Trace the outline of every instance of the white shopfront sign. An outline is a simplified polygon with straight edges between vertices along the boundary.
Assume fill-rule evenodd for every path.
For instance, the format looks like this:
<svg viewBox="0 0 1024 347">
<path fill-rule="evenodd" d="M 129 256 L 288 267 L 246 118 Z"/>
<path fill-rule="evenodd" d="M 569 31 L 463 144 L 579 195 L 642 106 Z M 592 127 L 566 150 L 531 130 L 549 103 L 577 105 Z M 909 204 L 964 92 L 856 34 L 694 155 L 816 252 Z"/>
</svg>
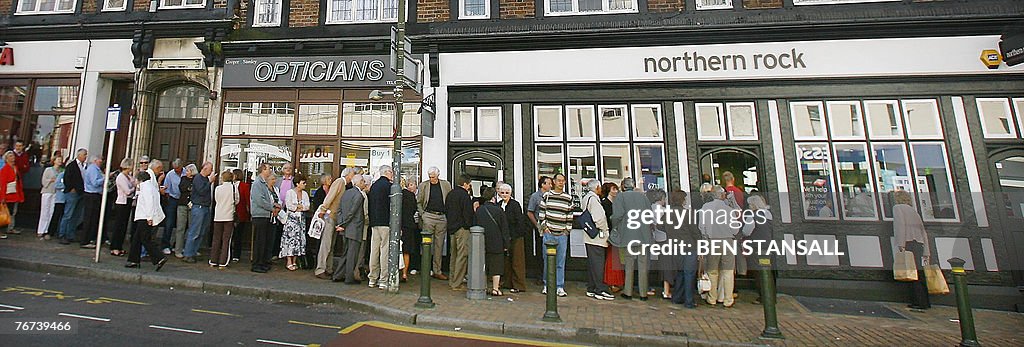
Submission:
<svg viewBox="0 0 1024 347">
<path fill-rule="evenodd" d="M 441 86 L 511 84 L 602 83 L 727 80 L 903 76 L 923 76 L 969 74 L 1024 73 L 1024 65 L 990 70 L 979 60 L 982 50 L 998 48 L 999 36 L 986 36 L 806 41 L 705 45 L 640 47 L 466 53 L 446 53 L 440 55 Z"/>
<path fill-rule="evenodd" d="M 84 63 L 88 56 L 88 72 L 96 71 L 106 73 L 133 73 L 135 69 L 132 63 L 131 45 L 132 39 L 117 39 L 113 40 L 92 40 L 90 49 L 90 42 L 85 40 L 41 41 L 7 42 L 15 51 L 16 55 L 15 66 L 0 66 L 0 78 L 3 74 L 72 73 L 81 73 L 85 71 Z"/>
</svg>

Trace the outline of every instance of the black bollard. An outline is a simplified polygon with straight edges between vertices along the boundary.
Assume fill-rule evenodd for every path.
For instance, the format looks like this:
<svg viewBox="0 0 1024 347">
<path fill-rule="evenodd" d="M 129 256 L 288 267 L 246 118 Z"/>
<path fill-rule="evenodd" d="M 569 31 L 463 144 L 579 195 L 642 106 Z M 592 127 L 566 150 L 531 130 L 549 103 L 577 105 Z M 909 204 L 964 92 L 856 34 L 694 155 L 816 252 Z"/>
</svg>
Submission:
<svg viewBox="0 0 1024 347">
<path fill-rule="evenodd" d="M 430 296 L 431 276 L 430 277 L 432 262 L 431 264 L 432 256 L 431 252 L 432 246 L 432 234 L 429 230 L 424 230 L 420 233 L 422 238 L 420 276 L 421 275 L 420 295 L 414 307 L 423 308 L 434 308 L 435 304 Z"/>
<path fill-rule="evenodd" d="M 546 310 L 543 316 L 542 320 L 546 322 L 562 322 L 557 311 L 556 274 L 557 241 L 553 240 L 545 241 L 547 262 L 546 276 L 547 280 L 546 288 L 547 292 L 546 301 Z"/>
<path fill-rule="evenodd" d="M 765 326 L 763 331 L 759 337 L 769 339 L 783 339 L 785 338 L 778 326 L 776 306 L 776 291 L 775 284 L 772 278 L 772 265 L 770 257 L 760 257 L 758 260 L 760 268 L 761 294 L 761 299 L 765 321 Z"/>
<path fill-rule="evenodd" d="M 956 298 L 959 317 L 959 322 L 962 338 L 959 346 L 966 347 L 977 347 L 981 346 L 977 339 L 973 317 L 972 309 L 969 302 L 967 285 L 965 276 L 966 274 L 964 267 L 965 261 L 959 258 L 952 258 L 947 260 L 951 266 L 951 271 L 954 277 L 954 281 L 956 292 Z"/>
</svg>

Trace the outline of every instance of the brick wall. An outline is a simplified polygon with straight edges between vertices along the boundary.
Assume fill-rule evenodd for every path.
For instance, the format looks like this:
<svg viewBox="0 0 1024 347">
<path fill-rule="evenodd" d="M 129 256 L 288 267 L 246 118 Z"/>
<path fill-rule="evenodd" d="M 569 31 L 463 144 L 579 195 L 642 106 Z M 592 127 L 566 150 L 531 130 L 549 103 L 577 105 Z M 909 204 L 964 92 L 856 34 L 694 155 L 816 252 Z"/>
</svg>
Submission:
<svg viewBox="0 0 1024 347">
<path fill-rule="evenodd" d="M 685 9 L 685 4 L 684 0 L 648 0 L 648 8 L 650 12 L 676 12 L 681 11 Z"/>
<path fill-rule="evenodd" d="M 0 15 L 6 15 L 11 14 L 10 11 L 12 10 L 13 6 L 13 1 L 15 0 L 0 0 Z"/>
<path fill-rule="evenodd" d="M 103 5 L 97 3 L 103 0 L 82 0 L 82 14 L 90 14 L 98 12 L 97 8 Z"/>
<path fill-rule="evenodd" d="M 223 9 L 227 7 L 227 0 L 213 0 L 213 6 L 214 8 Z"/>
<path fill-rule="evenodd" d="M 319 21 L 319 7 L 320 3 L 319 0 L 290 0 L 288 5 L 290 10 L 288 21 L 290 27 L 304 27 L 317 26 Z"/>
<path fill-rule="evenodd" d="M 499 0 L 500 16 L 501 19 L 513 19 L 534 18 L 536 12 L 534 0 Z"/>
<path fill-rule="evenodd" d="M 451 17 L 450 0 L 418 0 L 417 5 L 417 23 L 441 22 L 448 21 Z"/>
<path fill-rule="evenodd" d="M 743 0 L 743 4 L 744 8 L 749 9 L 762 9 L 783 8 L 783 0 Z"/>
<path fill-rule="evenodd" d="M 149 0 L 134 0 L 134 3 L 133 10 L 137 12 L 146 12 L 149 10 L 150 2 Z"/>
</svg>

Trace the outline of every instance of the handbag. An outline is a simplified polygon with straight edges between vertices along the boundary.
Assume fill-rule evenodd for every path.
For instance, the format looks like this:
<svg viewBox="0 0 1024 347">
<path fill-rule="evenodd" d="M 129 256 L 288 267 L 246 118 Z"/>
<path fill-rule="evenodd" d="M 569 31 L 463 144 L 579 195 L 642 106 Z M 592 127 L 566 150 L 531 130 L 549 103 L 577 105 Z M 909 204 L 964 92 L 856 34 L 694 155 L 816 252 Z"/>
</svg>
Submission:
<svg viewBox="0 0 1024 347">
<path fill-rule="evenodd" d="M 286 224 L 288 220 L 288 216 L 287 212 L 283 209 L 279 211 L 277 215 L 277 219 L 280 223 L 282 225 Z"/>
<path fill-rule="evenodd" d="M 316 239 L 321 239 L 323 230 L 325 229 L 326 223 L 323 218 L 318 217 L 315 213 L 307 233 L 309 237 Z M 325 212 L 325 216 L 331 213 L 329 210 Z"/>
<path fill-rule="evenodd" d="M 600 231 L 597 227 L 592 215 L 587 207 L 589 206 L 585 201 L 582 205 L 584 210 L 582 214 L 578 217 L 577 221 L 581 227 L 583 231 L 587 234 L 589 238 L 596 239 L 600 235 Z"/>
<path fill-rule="evenodd" d="M 939 266 L 935 264 L 930 264 L 925 267 L 925 274 L 926 282 L 929 294 L 938 295 L 945 295 L 950 293 L 949 287 Z"/>
<path fill-rule="evenodd" d="M 6 227 L 10 225 L 11 221 L 11 216 L 7 207 L 6 203 L 0 201 L 0 227 Z"/>
<path fill-rule="evenodd" d="M 894 254 L 893 274 L 896 281 L 909 282 L 918 281 L 918 276 L 917 269 L 916 269 L 914 256 L 912 252 L 905 250 L 901 250 Z"/>
<path fill-rule="evenodd" d="M 699 292 L 703 293 L 710 292 L 712 284 L 709 275 L 706 273 L 704 264 L 705 262 L 702 256 L 699 261 L 699 270 L 698 270 L 701 275 L 698 281 L 698 288 Z"/>
</svg>

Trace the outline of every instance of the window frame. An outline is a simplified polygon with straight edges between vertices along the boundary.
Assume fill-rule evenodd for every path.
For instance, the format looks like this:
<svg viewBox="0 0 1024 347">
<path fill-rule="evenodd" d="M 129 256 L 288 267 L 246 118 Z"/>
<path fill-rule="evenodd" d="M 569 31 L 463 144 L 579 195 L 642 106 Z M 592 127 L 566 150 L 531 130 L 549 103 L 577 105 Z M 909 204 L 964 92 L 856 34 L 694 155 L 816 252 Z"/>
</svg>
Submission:
<svg viewBox="0 0 1024 347">
<path fill-rule="evenodd" d="M 536 156 L 540 153 L 539 148 L 543 146 L 548 147 L 554 147 L 556 146 L 560 148 L 561 159 L 560 160 L 560 171 L 558 172 L 564 175 L 568 175 L 566 171 L 567 167 L 567 144 L 563 141 L 556 142 L 534 143 L 535 158 L 534 173 L 534 177 L 541 177 L 540 171 L 541 163 Z"/>
<path fill-rule="evenodd" d="M 127 9 L 127 5 L 128 1 L 124 0 L 121 7 L 109 7 L 109 1 L 111 0 L 103 0 L 103 2 L 101 12 L 119 12 L 124 11 Z"/>
<path fill-rule="evenodd" d="M 632 130 L 630 134 L 633 141 L 664 141 L 665 137 L 664 121 L 664 117 L 661 106 L 660 104 L 630 104 L 629 110 L 630 124 Z M 655 109 L 655 120 L 657 124 L 658 132 L 658 137 L 645 137 L 639 136 L 636 117 L 636 108 L 651 108 Z"/>
<path fill-rule="evenodd" d="M 73 14 L 77 11 L 78 0 L 71 0 L 71 8 L 68 10 L 56 10 L 60 3 L 60 1 L 56 0 L 54 4 L 54 10 L 40 10 L 41 1 L 37 0 L 34 7 L 34 10 L 28 11 L 22 11 L 22 2 L 26 0 L 18 0 L 16 9 L 13 15 L 39 15 L 62 14 Z"/>
<path fill-rule="evenodd" d="M 160 0 L 158 8 L 160 10 L 167 9 L 171 10 L 176 9 L 202 9 L 206 7 L 208 0 L 202 0 L 202 4 L 187 4 L 187 0 L 181 0 L 183 5 L 168 5 L 165 3 L 169 0 Z"/>
<path fill-rule="evenodd" d="M 727 140 L 725 118 L 725 111 L 722 103 L 695 103 L 694 112 L 695 110 L 695 118 L 697 126 L 698 141 L 722 141 Z M 714 107 L 716 110 L 719 126 L 719 130 L 720 136 L 713 136 L 704 134 L 700 110 L 703 107 Z"/>
<path fill-rule="evenodd" d="M 610 141 L 629 141 L 630 137 L 630 123 L 629 104 L 613 104 L 611 105 L 597 105 L 597 114 L 595 114 L 595 119 L 597 127 L 595 129 L 595 139 L 599 137 L 601 140 Z M 619 109 L 622 114 L 621 120 L 620 122 L 623 128 L 622 136 L 606 137 L 604 133 L 604 123 L 602 118 L 604 109 Z"/>
<path fill-rule="evenodd" d="M 294 136 L 313 136 L 317 137 L 321 136 L 334 137 L 340 137 L 341 128 L 340 127 L 344 106 L 337 103 L 327 103 L 311 101 L 302 101 L 296 103 L 295 110 L 295 119 L 296 125 L 294 131 Z M 330 134 L 306 133 L 301 130 L 303 123 L 301 119 L 302 115 L 302 108 L 305 107 L 314 107 L 331 106 L 335 107 L 335 113 L 334 132 Z"/>
<path fill-rule="evenodd" d="M 253 12 L 253 18 L 252 27 L 277 27 L 281 26 L 282 22 L 283 10 L 283 4 L 284 0 L 276 0 L 277 4 L 276 9 L 276 15 L 273 22 L 258 22 L 258 18 L 262 15 L 259 10 L 260 0 L 254 0 L 253 5 L 257 10 Z"/>
<path fill-rule="evenodd" d="M 615 10 L 609 10 L 609 0 L 602 0 L 602 11 L 589 11 L 583 12 L 579 11 L 579 0 L 572 0 L 572 11 L 567 11 L 555 12 L 551 11 L 551 0 L 544 0 L 544 16 L 548 17 L 563 16 L 590 15 L 613 14 L 634 13 L 638 13 L 639 0 L 629 0 L 633 3 L 631 9 Z"/>
<path fill-rule="evenodd" d="M 835 162 L 831 148 L 830 143 L 827 139 L 819 141 L 795 142 L 794 145 L 797 157 L 797 169 L 799 177 L 798 179 L 800 190 L 800 199 L 803 206 L 803 216 L 805 220 L 828 221 L 840 221 L 840 213 L 836 213 L 839 209 L 839 204 L 837 198 L 836 184 L 837 174 L 835 170 Z M 827 183 L 829 185 L 832 204 L 833 213 L 832 217 L 808 216 L 809 208 L 807 202 L 803 171 L 800 167 L 803 160 L 801 146 L 817 146 L 825 148 L 825 153 L 829 156 L 827 166 L 830 171 L 830 178 Z"/>
<path fill-rule="evenodd" d="M 565 105 L 565 115 L 563 116 L 566 141 L 597 141 L 597 132 L 598 130 L 596 124 L 597 113 L 595 113 L 595 105 Z M 589 109 L 591 113 L 591 119 L 590 117 L 591 125 L 592 135 L 588 137 L 581 136 L 577 137 L 571 136 L 569 132 L 570 127 L 569 114 L 570 110 L 578 110 L 580 109 Z"/>
<path fill-rule="evenodd" d="M 911 180 L 911 185 L 916 186 L 915 180 L 915 174 L 913 164 L 913 160 L 908 152 L 908 147 L 906 139 L 899 141 L 882 141 L 870 143 L 870 148 L 872 160 L 871 167 L 873 171 L 871 175 L 875 176 L 879 175 L 880 171 L 876 154 L 876 147 L 880 146 L 893 145 L 899 146 L 904 156 L 905 161 L 904 166 Z M 879 215 L 883 221 L 892 221 L 894 217 L 885 217 L 885 199 L 888 199 L 888 195 L 895 191 L 895 183 L 892 191 L 882 191 L 879 186 L 885 183 L 877 178 L 881 177 L 874 177 L 873 179 L 876 184 L 875 190 L 879 200 Z M 915 203 L 913 207 L 917 210 L 917 194 L 916 189 L 912 189 L 907 192 L 911 194 L 912 199 Z"/>
<path fill-rule="evenodd" d="M 465 0 L 459 0 L 459 13 L 458 18 L 459 20 L 486 19 L 490 19 L 491 15 L 490 7 L 490 0 L 484 0 L 484 15 L 467 15 L 465 11 L 466 9 Z"/>
<path fill-rule="evenodd" d="M 1020 97 L 1016 98 L 1010 98 L 1010 102 L 1015 113 L 1015 117 L 1018 125 L 1018 134 L 1024 135 L 1024 113 L 1024 97 Z"/>
<path fill-rule="evenodd" d="M 753 102 L 730 102 L 725 104 L 725 116 L 728 121 L 728 124 L 722 124 L 727 128 L 729 139 L 739 141 L 755 141 L 759 140 L 759 132 L 757 118 L 756 104 Z M 750 115 L 753 134 L 752 136 L 739 136 L 734 134 L 733 120 L 732 107 L 733 105 L 740 106 L 749 106 L 751 111 Z"/>
<path fill-rule="evenodd" d="M 1018 138 L 1019 119 L 1018 121 L 1013 118 L 1020 118 L 1014 116 L 1013 110 L 1012 100 L 1008 98 L 976 98 L 975 103 L 978 112 L 978 116 L 982 129 L 984 138 L 989 139 L 1013 139 Z M 990 133 L 990 129 L 988 128 L 982 105 L 983 102 L 1003 102 L 1009 124 L 1009 134 L 996 134 Z"/>
<path fill-rule="evenodd" d="M 867 130 L 866 135 L 869 140 L 906 140 L 906 134 L 903 125 L 903 116 L 902 105 L 899 100 L 885 99 L 887 100 L 863 100 L 864 106 L 864 115 L 866 122 Z M 869 104 L 873 104 L 894 105 L 894 116 L 897 117 L 894 124 L 897 128 L 898 135 L 878 135 L 874 134 L 872 124 L 872 118 L 870 114 L 870 107 L 866 106 Z"/>
<path fill-rule="evenodd" d="M 873 153 L 868 142 L 861 141 L 855 142 L 836 142 L 830 143 L 831 147 L 835 175 L 837 179 L 836 186 L 837 203 L 841 205 L 840 212 L 843 220 L 856 221 L 878 221 L 881 214 L 878 198 L 879 196 L 873 170 Z M 851 217 L 847 216 L 846 202 L 843 199 L 842 183 L 843 184 L 841 171 L 839 165 L 837 146 L 855 146 L 859 146 L 864 152 L 867 174 L 872 196 L 871 200 L 873 207 L 874 217 Z"/>
<path fill-rule="evenodd" d="M 477 142 L 500 142 L 503 138 L 503 116 L 502 107 L 498 106 L 491 106 L 487 107 L 476 107 L 476 108 L 473 114 L 474 122 L 474 137 Z M 481 126 L 481 116 L 484 110 L 489 111 L 497 111 L 497 121 L 498 123 L 496 128 L 499 129 L 496 138 L 483 138 L 479 130 Z"/>
<path fill-rule="evenodd" d="M 913 140 L 943 140 L 944 129 L 941 117 L 941 110 L 939 109 L 937 100 L 933 98 L 927 99 L 900 99 L 903 115 L 903 122 L 909 125 L 910 119 L 906 105 L 909 103 L 920 103 L 925 102 L 930 103 L 935 115 L 935 126 L 936 134 L 932 135 L 927 134 L 923 135 L 916 135 L 912 133 L 909 126 L 904 126 L 904 128 L 906 139 Z"/>
<path fill-rule="evenodd" d="M 359 0 L 350 0 L 352 5 L 350 9 L 352 20 L 332 20 L 331 15 L 335 1 L 331 0 L 326 0 L 325 25 L 363 24 L 368 23 L 397 23 L 397 10 L 395 18 L 383 19 L 383 15 L 385 12 L 384 2 L 387 0 L 375 0 L 378 4 L 377 12 L 378 16 L 376 20 L 359 20 L 355 19 L 358 8 L 356 5 Z"/>
<path fill-rule="evenodd" d="M 842 100 L 838 101 L 825 101 L 826 112 L 828 113 L 828 120 L 829 134 L 831 135 L 831 139 L 836 140 L 853 140 L 864 141 L 867 137 L 867 131 L 865 128 L 865 116 L 860 101 L 852 100 Z M 841 135 L 837 135 L 834 124 L 835 117 L 832 116 L 832 105 L 852 105 L 860 119 L 859 126 L 860 126 L 861 134 L 859 137 L 855 135 L 847 136 Z"/>
<path fill-rule="evenodd" d="M 949 223 L 960 223 L 959 203 L 953 179 L 953 173 L 952 164 L 949 160 L 948 150 L 944 141 L 915 141 L 908 144 L 907 148 L 911 162 L 909 163 L 913 177 L 914 190 L 913 194 L 915 198 L 915 208 L 921 209 L 919 212 L 924 222 Z M 942 153 L 942 157 L 945 168 L 946 180 L 946 185 L 948 183 L 951 200 L 953 206 L 954 218 L 950 219 L 934 218 L 926 218 L 923 207 L 921 206 L 922 192 L 918 187 L 918 178 L 917 155 L 914 148 L 919 145 L 928 146 L 926 145 L 938 146 Z"/>
<path fill-rule="evenodd" d="M 556 141 L 565 141 L 564 130 L 564 126 L 565 122 L 564 117 L 564 106 L 560 105 L 540 105 L 533 107 L 533 120 L 534 140 L 539 142 Z M 551 109 L 558 110 L 558 115 L 559 119 L 555 123 L 559 124 L 560 129 L 557 133 L 557 137 L 540 137 L 538 117 L 539 113 L 537 111 L 542 109 Z"/>
<path fill-rule="evenodd" d="M 450 107 L 449 130 L 449 140 L 452 142 L 474 142 L 476 137 L 476 133 L 475 129 L 476 125 L 476 111 L 474 107 Z M 455 111 L 468 112 L 470 113 L 469 137 L 464 137 L 466 136 L 456 138 L 454 129 L 455 121 Z"/>
<path fill-rule="evenodd" d="M 792 123 L 791 129 L 793 133 L 793 139 L 796 141 L 828 141 L 829 135 L 828 119 L 826 113 L 824 102 L 820 101 L 794 101 L 789 103 L 789 107 L 790 119 Z M 796 114 L 794 113 L 795 106 L 817 106 L 820 111 L 819 113 L 822 118 L 821 120 L 821 128 L 822 134 L 818 136 L 801 136 L 798 134 Z"/>
</svg>

